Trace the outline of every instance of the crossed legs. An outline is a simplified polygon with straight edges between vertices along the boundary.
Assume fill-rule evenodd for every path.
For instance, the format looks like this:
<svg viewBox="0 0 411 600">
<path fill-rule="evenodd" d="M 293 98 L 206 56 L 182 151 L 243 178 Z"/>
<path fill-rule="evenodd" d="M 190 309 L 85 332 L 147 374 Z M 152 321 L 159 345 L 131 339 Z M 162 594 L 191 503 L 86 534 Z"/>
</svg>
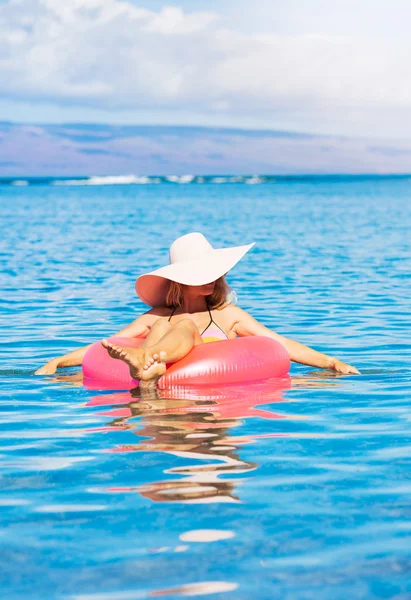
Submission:
<svg viewBox="0 0 411 600">
<path fill-rule="evenodd" d="M 176 362 L 188 354 L 194 346 L 203 343 L 201 336 L 195 323 L 190 319 L 182 319 L 173 325 L 164 318 L 159 318 L 153 325 L 148 336 L 139 348 L 132 348 L 113 344 L 107 340 L 103 340 L 102 344 L 107 350 L 111 357 L 122 360 L 129 366 L 131 377 L 154 385 L 166 370 L 166 363 L 170 364 Z"/>
</svg>

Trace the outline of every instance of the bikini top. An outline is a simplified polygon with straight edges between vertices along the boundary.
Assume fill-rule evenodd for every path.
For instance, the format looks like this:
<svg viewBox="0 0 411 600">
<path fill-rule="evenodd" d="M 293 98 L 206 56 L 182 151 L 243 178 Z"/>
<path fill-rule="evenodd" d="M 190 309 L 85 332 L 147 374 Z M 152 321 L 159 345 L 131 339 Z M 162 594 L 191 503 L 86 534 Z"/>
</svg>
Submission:
<svg viewBox="0 0 411 600">
<path fill-rule="evenodd" d="M 225 340 L 229 338 L 224 331 L 217 325 L 213 319 L 209 306 L 207 305 L 210 317 L 210 322 L 201 334 L 200 334 L 202 338 L 204 343 Z M 177 307 L 175 307 L 168 319 L 169 323 L 177 308 Z M 213 328 L 209 328 L 213 324 L 216 326 Z"/>
</svg>

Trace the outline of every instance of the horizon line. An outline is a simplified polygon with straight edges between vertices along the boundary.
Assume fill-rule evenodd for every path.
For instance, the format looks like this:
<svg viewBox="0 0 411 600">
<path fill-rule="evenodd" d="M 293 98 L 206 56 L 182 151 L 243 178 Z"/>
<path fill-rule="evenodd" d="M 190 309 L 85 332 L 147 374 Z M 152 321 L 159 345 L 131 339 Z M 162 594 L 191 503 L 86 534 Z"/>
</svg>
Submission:
<svg viewBox="0 0 411 600">
<path fill-rule="evenodd" d="M 218 174 L 208 173 L 171 173 L 166 175 L 152 174 L 111 174 L 67 175 L 0 175 L 0 184 L 5 181 L 34 180 L 59 180 L 66 181 L 73 180 L 86 181 L 94 179 L 110 179 L 114 178 L 118 179 L 135 177 L 136 178 L 150 178 L 166 180 L 170 178 L 192 178 L 188 183 L 198 178 L 214 178 L 218 179 L 227 178 L 267 178 L 271 180 L 278 179 L 285 179 L 294 178 L 298 179 L 309 178 L 322 178 L 326 177 L 331 178 L 398 178 L 411 177 L 411 172 L 397 173 L 375 173 L 371 172 L 355 173 L 346 172 L 336 173 L 325 172 L 323 173 L 290 173 L 286 174 L 264 173 L 243 173 L 239 174 L 233 173 Z M 173 183 L 173 181 L 164 181 L 168 183 Z"/>
</svg>

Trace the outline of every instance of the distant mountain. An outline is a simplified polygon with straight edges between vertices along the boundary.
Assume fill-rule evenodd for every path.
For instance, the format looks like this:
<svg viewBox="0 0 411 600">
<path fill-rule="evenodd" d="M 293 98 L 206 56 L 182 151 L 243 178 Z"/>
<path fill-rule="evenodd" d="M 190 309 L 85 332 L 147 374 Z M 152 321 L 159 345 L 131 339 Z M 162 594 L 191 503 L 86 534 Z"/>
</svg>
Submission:
<svg viewBox="0 0 411 600">
<path fill-rule="evenodd" d="M 396 173 L 411 173 L 411 143 L 337 136 L 313 135 L 283 131 L 177 126 L 81 124 L 74 123 L 57 125 L 22 124 L 0 121 L 0 177 L 116 175 L 253 174 Z"/>
</svg>

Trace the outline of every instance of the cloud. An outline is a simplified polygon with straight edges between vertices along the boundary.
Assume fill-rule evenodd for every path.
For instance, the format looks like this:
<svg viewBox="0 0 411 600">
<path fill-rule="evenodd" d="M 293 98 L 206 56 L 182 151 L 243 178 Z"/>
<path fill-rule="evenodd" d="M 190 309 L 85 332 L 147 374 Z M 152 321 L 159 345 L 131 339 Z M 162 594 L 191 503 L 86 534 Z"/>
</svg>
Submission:
<svg viewBox="0 0 411 600">
<path fill-rule="evenodd" d="M 386 111 L 411 109 L 411 80 L 408 75 L 410 48 L 323 34 L 293 35 L 243 33 L 221 26 L 217 13 L 203 12 L 184 13 L 179 7 L 167 6 L 157 13 L 124 1 L 98 0 L 10 0 L 0 5 L 0 74 L 3 96 L 10 99 L 84 106 L 114 110 L 151 109 L 170 111 L 185 109 L 205 114 L 261 115 L 262 122 L 266 115 L 279 114 L 304 118 L 308 122 L 320 116 L 328 121 L 347 110 L 368 115 L 375 110 L 375 122 Z"/>
<path fill-rule="evenodd" d="M 185 15 L 180 8 L 171 6 L 166 6 L 157 14 L 150 13 L 150 17 L 147 24 L 143 29 L 148 32 L 163 34 L 190 34 L 195 33 L 204 29 L 217 18 L 217 15 L 211 13 L 199 12 L 193 15 Z"/>
</svg>

